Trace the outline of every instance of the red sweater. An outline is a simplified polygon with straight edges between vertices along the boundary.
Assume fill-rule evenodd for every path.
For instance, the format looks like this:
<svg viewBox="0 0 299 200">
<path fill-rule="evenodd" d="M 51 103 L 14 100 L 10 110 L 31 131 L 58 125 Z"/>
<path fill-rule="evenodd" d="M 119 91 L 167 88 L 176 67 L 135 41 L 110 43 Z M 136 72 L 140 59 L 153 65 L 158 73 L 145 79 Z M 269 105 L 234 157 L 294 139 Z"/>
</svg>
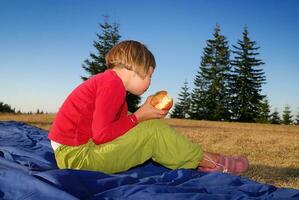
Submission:
<svg viewBox="0 0 299 200">
<path fill-rule="evenodd" d="M 125 133 L 137 124 L 137 119 L 135 115 L 127 115 L 128 109 L 126 101 L 126 90 L 121 79 L 118 76 L 113 70 L 107 70 L 103 73 L 97 74 L 86 81 L 73 90 L 73 91 L 67 98 L 59 110 L 56 116 L 48 136 L 49 139 L 61 144 L 72 146 L 76 146 L 87 143 L 91 138 L 95 144 L 101 144 L 111 141 Z"/>
</svg>

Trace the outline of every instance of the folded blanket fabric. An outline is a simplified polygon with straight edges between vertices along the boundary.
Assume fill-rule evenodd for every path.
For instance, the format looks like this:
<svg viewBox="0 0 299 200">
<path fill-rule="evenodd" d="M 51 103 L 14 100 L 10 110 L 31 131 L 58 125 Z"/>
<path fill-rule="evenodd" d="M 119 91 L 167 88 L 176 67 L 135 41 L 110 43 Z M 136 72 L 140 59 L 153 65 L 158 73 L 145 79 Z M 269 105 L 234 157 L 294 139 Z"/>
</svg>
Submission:
<svg viewBox="0 0 299 200">
<path fill-rule="evenodd" d="M 23 123 L 9 121 L 11 122 L 0 122 L 0 199 L 65 199 L 63 200 L 79 199 L 160 199 L 158 200 L 186 199 L 190 200 L 195 199 L 239 199 L 299 199 L 299 190 L 283 188 L 279 188 L 266 184 L 262 184 L 242 177 L 219 173 L 205 173 L 194 170 L 188 170 L 182 169 L 174 170 L 170 170 L 150 161 L 126 172 L 112 175 L 108 175 L 100 172 L 96 172 L 79 170 L 63 170 L 57 169 L 53 152 L 47 137 L 47 132 L 35 127 L 30 126 Z"/>
</svg>

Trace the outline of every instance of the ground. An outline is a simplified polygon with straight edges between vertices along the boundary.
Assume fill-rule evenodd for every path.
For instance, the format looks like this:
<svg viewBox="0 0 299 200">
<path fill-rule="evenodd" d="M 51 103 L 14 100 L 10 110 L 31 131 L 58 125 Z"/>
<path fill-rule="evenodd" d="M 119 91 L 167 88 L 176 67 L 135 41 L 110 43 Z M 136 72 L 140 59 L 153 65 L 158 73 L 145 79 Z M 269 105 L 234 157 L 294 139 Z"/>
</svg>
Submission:
<svg viewBox="0 0 299 200">
<path fill-rule="evenodd" d="M 215 122 L 190 120 L 166 119 L 164 121 L 173 127 L 192 141 L 202 146 L 203 150 L 223 153 L 229 155 L 242 154 L 248 157 L 251 164 L 249 171 L 243 176 L 262 183 L 266 183 L 281 187 L 295 188 L 299 190 L 299 126 L 291 125 L 276 125 L 249 123 Z M 1 114 L 0 120 L 7 120 L 22 121 L 49 131 L 55 115 L 54 114 L 42 115 L 15 115 Z"/>
</svg>

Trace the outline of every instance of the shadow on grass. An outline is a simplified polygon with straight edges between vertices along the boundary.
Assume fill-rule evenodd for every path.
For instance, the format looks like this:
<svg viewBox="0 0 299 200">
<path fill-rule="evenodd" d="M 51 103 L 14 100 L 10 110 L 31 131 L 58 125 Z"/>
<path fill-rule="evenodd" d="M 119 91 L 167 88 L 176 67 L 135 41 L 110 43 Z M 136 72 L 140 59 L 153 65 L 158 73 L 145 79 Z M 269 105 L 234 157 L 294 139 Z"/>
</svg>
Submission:
<svg viewBox="0 0 299 200">
<path fill-rule="evenodd" d="M 280 182 L 293 182 L 299 179 L 299 167 L 275 167 L 263 165 L 251 165 L 249 171 L 245 174 L 243 174 L 247 177 L 252 178 L 255 180 L 264 182 L 270 184 L 274 184 Z"/>
<path fill-rule="evenodd" d="M 28 121 L 24 122 L 24 123 L 32 125 L 41 125 L 45 126 L 50 125 L 53 123 L 51 122 L 45 122 L 31 121 Z"/>
<path fill-rule="evenodd" d="M 27 124 L 34 127 L 40 128 L 46 131 L 49 131 L 50 127 L 51 127 L 52 123 L 48 122 L 33 122 L 27 121 L 29 122 L 24 122 Z"/>
</svg>

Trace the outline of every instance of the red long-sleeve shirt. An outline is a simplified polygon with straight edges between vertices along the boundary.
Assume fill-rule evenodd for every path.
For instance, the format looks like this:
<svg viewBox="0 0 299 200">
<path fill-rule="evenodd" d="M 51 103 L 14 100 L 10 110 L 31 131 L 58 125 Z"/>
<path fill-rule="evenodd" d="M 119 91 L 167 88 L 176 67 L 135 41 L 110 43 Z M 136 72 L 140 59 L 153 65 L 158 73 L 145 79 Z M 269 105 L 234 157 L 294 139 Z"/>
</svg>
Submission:
<svg viewBox="0 0 299 200">
<path fill-rule="evenodd" d="M 107 70 L 103 73 L 97 74 L 86 81 L 73 90 L 73 91 L 67 98 L 59 110 L 56 116 L 48 136 L 49 139 L 61 144 L 72 146 L 76 146 L 87 143 L 91 138 L 95 144 L 101 144 L 111 141 L 125 133 L 137 124 L 137 119 L 135 115 L 127 115 L 128 109 L 126 101 L 126 90 L 121 79 L 118 76 L 113 70 Z"/>
</svg>

